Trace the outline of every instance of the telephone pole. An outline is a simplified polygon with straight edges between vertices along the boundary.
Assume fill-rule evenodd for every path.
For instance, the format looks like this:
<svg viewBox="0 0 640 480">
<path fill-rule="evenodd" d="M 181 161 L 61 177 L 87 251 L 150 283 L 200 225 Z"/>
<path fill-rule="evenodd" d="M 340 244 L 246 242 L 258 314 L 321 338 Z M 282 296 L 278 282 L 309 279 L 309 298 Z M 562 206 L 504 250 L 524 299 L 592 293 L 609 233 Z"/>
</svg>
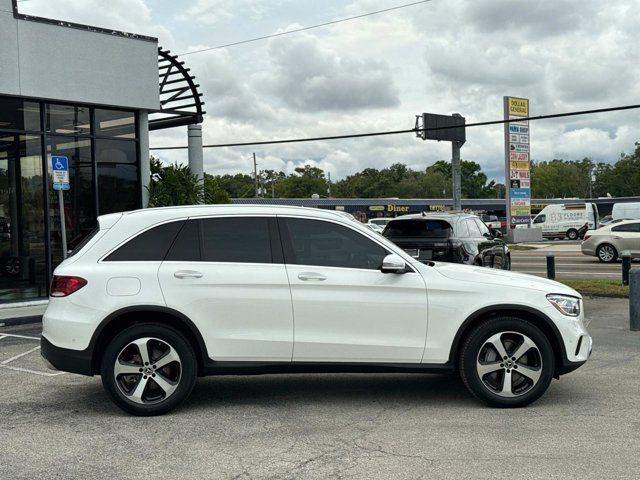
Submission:
<svg viewBox="0 0 640 480">
<path fill-rule="evenodd" d="M 255 152 L 253 152 L 254 175 L 255 185 L 255 198 L 259 198 L 259 186 L 257 170 L 257 164 Z"/>
<path fill-rule="evenodd" d="M 328 192 L 328 197 L 331 197 L 331 174 L 332 173 L 328 172 L 328 189 L 327 194 Z"/>
</svg>

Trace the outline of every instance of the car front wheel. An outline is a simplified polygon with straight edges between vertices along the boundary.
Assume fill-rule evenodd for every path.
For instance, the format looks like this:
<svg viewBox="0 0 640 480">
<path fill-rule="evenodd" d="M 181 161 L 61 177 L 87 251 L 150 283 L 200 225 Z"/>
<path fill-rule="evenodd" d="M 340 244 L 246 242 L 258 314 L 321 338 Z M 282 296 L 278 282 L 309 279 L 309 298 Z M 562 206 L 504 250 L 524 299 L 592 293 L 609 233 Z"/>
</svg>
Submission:
<svg viewBox="0 0 640 480">
<path fill-rule="evenodd" d="M 197 364 L 193 348 L 181 333 L 164 325 L 149 323 L 144 323 L 127 328 L 112 339 L 105 350 L 101 364 L 101 374 L 103 385 L 116 405 L 128 413 L 144 416 L 163 414 L 175 408 L 189 396 L 195 384 L 197 373 Z"/>
<path fill-rule="evenodd" d="M 522 407 L 534 402 L 546 391 L 553 377 L 555 367 L 553 351 L 550 342 L 543 332 L 530 322 L 514 317 L 498 317 L 479 325 L 466 339 L 461 350 L 459 366 L 462 380 L 471 393 L 490 406 L 499 407 Z"/>
</svg>

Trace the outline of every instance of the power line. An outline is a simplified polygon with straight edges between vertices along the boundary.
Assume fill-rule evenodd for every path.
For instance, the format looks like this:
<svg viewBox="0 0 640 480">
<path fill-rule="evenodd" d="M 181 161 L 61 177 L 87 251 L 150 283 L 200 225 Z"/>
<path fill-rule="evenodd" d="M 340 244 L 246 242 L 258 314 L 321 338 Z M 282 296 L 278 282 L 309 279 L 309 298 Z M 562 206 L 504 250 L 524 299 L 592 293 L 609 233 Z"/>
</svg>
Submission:
<svg viewBox="0 0 640 480">
<path fill-rule="evenodd" d="M 278 33 L 262 36 L 213 47 L 209 47 L 179 54 L 177 54 L 183 56 L 239 45 L 249 43 L 280 36 L 291 34 L 344 22 L 379 14 L 401 9 L 429 2 L 433 0 L 422 0 L 411 3 L 396 6 L 385 9 L 354 16 L 310 26 Z"/>
<path fill-rule="evenodd" d="M 380 136 L 414 133 L 421 131 L 432 131 L 459 128 L 459 126 L 447 126 L 430 128 L 397 130 L 356 134 L 301 138 L 277 140 L 219 144 L 203 145 L 203 148 L 216 148 L 246 146 L 280 144 L 308 142 Z M 470 123 L 465 125 L 466 128 L 501 124 L 524 121 L 531 121 L 575 116 L 635 109 L 640 109 L 640 104 L 614 107 L 561 113 L 527 117 L 520 117 L 509 120 L 498 120 Z M 186 146 L 177 146 L 171 147 L 151 147 L 150 150 L 175 150 L 189 148 Z"/>
</svg>

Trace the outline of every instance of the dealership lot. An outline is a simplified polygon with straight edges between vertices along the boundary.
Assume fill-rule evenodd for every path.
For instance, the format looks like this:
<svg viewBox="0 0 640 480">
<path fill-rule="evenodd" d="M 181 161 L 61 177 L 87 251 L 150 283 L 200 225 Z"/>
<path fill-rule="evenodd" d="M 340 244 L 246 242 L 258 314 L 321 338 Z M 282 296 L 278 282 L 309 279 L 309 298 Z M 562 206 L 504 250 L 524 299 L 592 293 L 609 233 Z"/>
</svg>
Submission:
<svg viewBox="0 0 640 480">
<path fill-rule="evenodd" d="M 138 418 L 124 414 L 107 399 L 99 379 L 51 372 L 40 362 L 38 347 L 39 324 L 0 328 L 0 464 L 5 478 L 233 478 L 494 478 L 508 473 L 511 478 L 636 478 L 640 467 L 637 445 L 640 440 L 640 424 L 636 399 L 640 388 L 640 333 L 628 332 L 628 305 L 624 299 L 586 299 L 586 307 L 595 344 L 593 356 L 585 366 L 553 383 L 545 396 L 529 408 L 514 410 L 487 409 L 470 398 L 459 380 L 447 376 L 407 374 L 362 375 L 355 374 L 212 377 L 199 380 L 191 399 L 177 411 L 164 417 Z"/>
</svg>

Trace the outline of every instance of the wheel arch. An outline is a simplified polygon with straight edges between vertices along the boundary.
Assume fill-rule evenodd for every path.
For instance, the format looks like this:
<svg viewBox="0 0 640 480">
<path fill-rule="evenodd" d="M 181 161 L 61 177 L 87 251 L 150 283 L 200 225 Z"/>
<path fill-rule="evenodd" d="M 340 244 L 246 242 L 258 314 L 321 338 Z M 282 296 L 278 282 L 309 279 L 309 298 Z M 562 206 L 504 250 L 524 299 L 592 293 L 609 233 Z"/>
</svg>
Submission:
<svg viewBox="0 0 640 480">
<path fill-rule="evenodd" d="M 136 324 L 152 322 L 162 324 L 173 328 L 182 333 L 193 347 L 198 364 L 198 376 L 204 375 L 204 367 L 209 357 L 205 343 L 197 327 L 187 316 L 173 309 L 167 307 L 138 305 L 140 306 L 127 307 L 111 313 L 97 327 L 90 342 L 89 347 L 91 354 L 91 374 L 99 374 L 101 358 L 110 339 L 125 329 Z"/>
<path fill-rule="evenodd" d="M 500 316 L 513 316 L 530 322 L 539 328 L 547 337 L 552 345 L 555 361 L 555 376 L 558 376 L 567 359 L 566 350 L 560 333 L 557 327 L 549 317 L 540 311 L 530 307 L 520 305 L 505 304 L 493 306 L 485 307 L 471 314 L 462 324 L 459 328 L 453 340 L 449 356 L 449 363 L 457 370 L 460 350 L 466 338 L 472 330 L 485 321 Z"/>
</svg>

